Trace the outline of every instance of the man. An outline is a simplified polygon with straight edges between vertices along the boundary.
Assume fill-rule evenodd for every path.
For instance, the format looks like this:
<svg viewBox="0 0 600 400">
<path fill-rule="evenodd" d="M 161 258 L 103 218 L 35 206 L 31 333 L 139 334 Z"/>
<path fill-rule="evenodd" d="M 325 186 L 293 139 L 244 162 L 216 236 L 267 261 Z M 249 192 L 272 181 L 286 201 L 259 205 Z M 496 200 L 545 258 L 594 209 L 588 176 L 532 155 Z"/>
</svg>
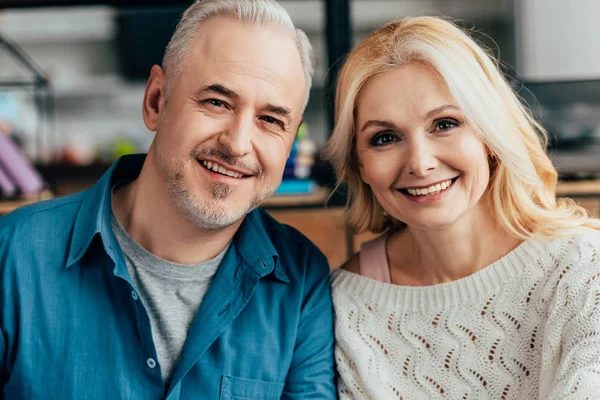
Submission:
<svg viewBox="0 0 600 400">
<path fill-rule="evenodd" d="M 153 66 L 143 101 L 143 119 L 148 129 L 157 133 L 147 155 L 121 158 L 90 191 L 21 209 L 0 220 L 0 383 L 6 399 L 197 399 L 335 398 L 332 312 L 326 259 L 308 240 L 291 228 L 280 225 L 263 211 L 254 209 L 277 188 L 307 101 L 312 71 L 311 47 L 303 33 L 295 29 L 283 8 L 272 0 L 206 0 L 195 3 L 186 11 L 171 41 L 161 67 Z"/>
</svg>

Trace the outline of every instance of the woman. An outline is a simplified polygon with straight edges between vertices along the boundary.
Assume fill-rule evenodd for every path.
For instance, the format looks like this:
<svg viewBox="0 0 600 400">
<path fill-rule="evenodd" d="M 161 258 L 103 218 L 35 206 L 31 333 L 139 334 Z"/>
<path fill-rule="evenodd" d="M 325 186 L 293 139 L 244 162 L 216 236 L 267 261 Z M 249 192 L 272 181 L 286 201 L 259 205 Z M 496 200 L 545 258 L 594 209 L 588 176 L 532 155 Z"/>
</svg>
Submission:
<svg viewBox="0 0 600 400">
<path fill-rule="evenodd" d="M 404 399 L 469 399 L 600 398 L 600 231 L 600 224 L 571 200 L 555 200 L 557 174 L 544 150 L 546 134 L 523 107 L 499 71 L 496 62 L 456 25 L 435 17 L 419 17 L 390 23 L 373 33 L 351 52 L 339 76 L 336 110 L 336 128 L 326 150 L 341 182 L 347 182 L 350 195 L 346 221 L 355 232 L 372 231 L 384 234 L 362 246 L 361 251 L 332 275 L 337 337 L 336 356 L 340 378 L 338 390 L 341 398 Z"/>
</svg>

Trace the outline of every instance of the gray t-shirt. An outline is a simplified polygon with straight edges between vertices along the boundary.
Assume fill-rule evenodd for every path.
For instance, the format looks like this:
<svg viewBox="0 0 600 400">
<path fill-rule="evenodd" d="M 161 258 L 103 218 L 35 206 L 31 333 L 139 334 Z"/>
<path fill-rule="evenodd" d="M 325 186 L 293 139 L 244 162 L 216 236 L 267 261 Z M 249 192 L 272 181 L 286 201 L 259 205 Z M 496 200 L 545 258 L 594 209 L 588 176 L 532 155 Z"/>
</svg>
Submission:
<svg viewBox="0 0 600 400">
<path fill-rule="evenodd" d="M 170 381 L 194 317 L 205 294 L 229 246 L 212 259 L 198 264 L 190 265 L 177 264 L 162 259 L 154 255 L 141 246 L 127 233 L 118 220 L 113 210 L 111 219 L 113 231 L 123 251 L 127 267 L 140 297 L 149 315 L 151 323 L 152 333 L 163 378 L 165 384 Z"/>
</svg>

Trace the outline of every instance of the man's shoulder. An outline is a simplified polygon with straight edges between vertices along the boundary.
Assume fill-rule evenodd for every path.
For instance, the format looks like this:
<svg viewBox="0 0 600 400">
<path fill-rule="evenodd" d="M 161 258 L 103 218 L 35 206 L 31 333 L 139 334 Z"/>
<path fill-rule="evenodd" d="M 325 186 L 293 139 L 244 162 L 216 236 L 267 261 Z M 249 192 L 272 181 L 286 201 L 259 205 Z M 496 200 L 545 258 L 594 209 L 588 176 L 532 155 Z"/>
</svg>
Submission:
<svg viewBox="0 0 600 400">
<path fill-rule="evenodd" d="M 13 239 L 24 239 L 29 240 L 40 237 L 38 236 L 48 229 L 52 230 L 67 223 L 73 223 L 84 197 L 84 192 L 56 199 L 43 201 L 30 205 L 22 207 L 0 218 L 0 239 L 8 235 Z"/>
</svg>

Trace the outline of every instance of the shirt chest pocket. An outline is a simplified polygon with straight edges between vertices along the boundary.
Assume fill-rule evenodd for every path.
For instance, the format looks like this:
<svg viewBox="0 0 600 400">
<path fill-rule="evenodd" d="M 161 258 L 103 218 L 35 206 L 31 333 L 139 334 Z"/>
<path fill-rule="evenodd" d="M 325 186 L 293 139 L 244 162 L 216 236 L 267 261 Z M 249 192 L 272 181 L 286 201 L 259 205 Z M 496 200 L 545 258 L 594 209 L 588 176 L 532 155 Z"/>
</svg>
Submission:
<svg viewBox="0 0 600 400">
<path fill-rule="evenodd" d="M 284 383 L 276 383 L 235 377 L 227 376 L 223 376 L 222 380 L 220 398 L 222 400 L 272 400 L 279 399 L 282 393 L 284 387 Z"/>
</svg>

